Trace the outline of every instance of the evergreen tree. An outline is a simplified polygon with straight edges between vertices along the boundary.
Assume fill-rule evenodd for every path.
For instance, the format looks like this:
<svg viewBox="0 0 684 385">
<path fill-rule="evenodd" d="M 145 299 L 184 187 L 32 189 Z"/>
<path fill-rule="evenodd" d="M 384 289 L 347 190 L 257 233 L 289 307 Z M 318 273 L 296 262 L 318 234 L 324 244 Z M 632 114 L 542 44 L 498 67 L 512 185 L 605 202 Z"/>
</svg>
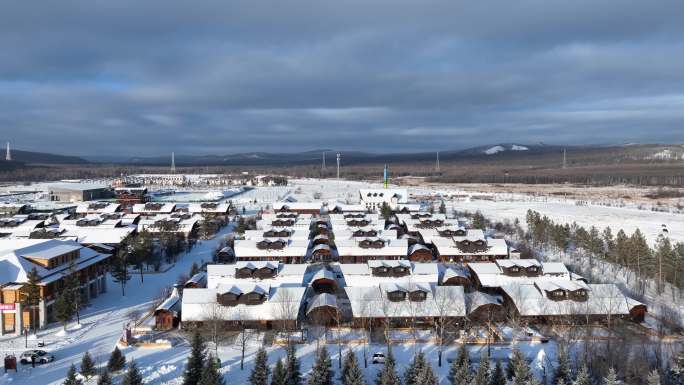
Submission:
<svg viewBox="0 0 684 385">
<path fill-rule="evenodd" d="M 218 365 L 217 360 L 211 353 L 208 357 L 201 373 L 201 376 L 198 385 L 224 385 L 225 383 L 219 369 Z"/>
<path fill-rule="evenodd" d="M 435 375 L 431 365 L 427 361 L 422 368 L 417 374 L 417 377 L 415 383 L 417 385 L 437 385 L 437 378 Z"/>
<path fill-rule="evenodd" d="M 116 372 L 121 370 L 125 367 L 126 363 L 125 357 L 118 348 L 118 345 L 112 352 L 108 361 L 107 370 L 111 372 Z"/>
<path fill-rule="evenodd" d="M 107 370 L 103 370 L 99 377 L 98 382 L 97 380 L 97 385 L 113 385 L 113 383 L 110 375 L 108 371 Z"/>
<path fill-rule="evenodd" d="M 80 371 L 81 375 L 88 379 L 94 376 L 96 373 L 95 363 L 94 362 L 88 351 L 86 351 L 82 358 L 81 366 Z"/>
<path fill-rule="evenodd" d="M 459 348 L 458 354 L 455 360 L 451 364 L 448 377 L 449 380 L 452 385 L 470 385 L 471 375 L 470 371 L 469 362 L 468 352 L 464 343 Z"/>
<path fill-rule="evenodd" d="M 489 385 L 506 385 L 507 383 L 507 379 L 500 361 L 497 360 L 492 374 L 490 377 L 490 380 Z"/>
<path fill-rule="evenodd" d="M 509 360 L 506 372 L 508 378 L 511 379 L 515 376 L 515 371 L 517 366 L 522 366 L 523 362 L 527 366 L 527 362 L 524 355 L 519 349 L 515 348 L 512 353 L 511 359 Z"/>
<path fill-rule="evenodd" d="M 65 380 L 62 385 L 82 385 L 82 381 L 81 380 L 77 378 L 76 373 L 77 375 L 76 367 L 72 364 L 69 369 Z"/>
<path fill-rule="evenodd" d="M 332 385 L 333 373 L 331 367 L 331 360 L 328 354 L 327 348 L 324 345 L 319 351 L 316 360 L 308 378 L 308 385 Z"/>
<path fill-rule="evenodd" d="M 290 344 L 287 348 L 286 367 L 286 385 L 299 385 L 301 382 L 301 376 L 300 365 L 299 361 L 296 356 L 296 351 L 294 345 Z"/>
<path fill-rule="evenodd" d="M 591 384 L 591 380 L 589 376 L 588 368 L 584 364 L 580 369 L 575 378 L 573 385 L 589 385 Z"/>
<path fill-rule="evenodd" d="M 471 383 L 473 385 L 489 385 L 490 381 L 490 371 L 489 360 L 489 356 L 486 352 L 482 354 L 480 359 L 478 368 L 475 375 L 473 377 Z"/>
<path fill-rule="evenodd" d="M 401 385 L 401 381 L 395 367 L 395 360 L 390 350 L 389 350 L 383 367 L 378 373 L 376 380 L 376 385 Z"/>
<path fill-rule="evenodd" d="M 439 213 L 442 214 L 446 214 L 447 211 L 446 208 L 445 202 L 442 200 L 439 207 Z"/>
<path fill-rule="evenodd" d="M 255 363 L 251 373 L 249 379 L 251 385 L 268 385 L 268 380 L 270 373 L 270 369 L 268 365 L 268 359 L 266 350 L 262 346 L 256 354 Z"/>
<path fill-rule="evenodd" d="M 514 355 L 515 360 L 513 366 L 513 385 L 529 385 L 530 382 L 534 380 L 527 361 L 519 350 L 515 350 L 519 352 L 519 355 Z"/>
<path fill-rule="evenodd" d="M 419 352 L 415 354 L 413 359 L 407 368 L 404 374 L 404 385 L 415 385 L 419 384 L 418 380 L 420 375 L 422 374 L 423 370 L 426 365 L 425 357 L 423 352 L 419 350 Z"/>
<path fill-rule="evenodd" d="M 64 280 L 65 286 L 63 293 L 68 294 L 73 308 L 73 314 L 75 314 L 77 319 L 77 323 L 80 324 L 80 311 L 85 304 L 85 298 L 81 294 L 81 288 L 80 275 L 77 270 L 74 261 L 71 261 L 68 268 L 68 272 Z"/>
<path fill-rule="evenodd" d="M 287 385 L 287 371 L 284 364 L 282 359 L 279 359 L 276 363 L 273 372 L 270 385 Z"/>
<path fill-rule="evenodd" d="M 606 377 L 605 377 L 603 381 L 603 385 L 620 385 L 621 383 L 617 378 L 617 376 L 616 371 L 612 368 L 610 368 L 608 373 Z"/>
<path fill-rule="evenodd" d="M 189 276 L 192 277 L 200 272 L 200 270 L 198 266 L 194 261 L 191 267 L 190 274 Z"/>
<path fill-rule="evenodd" d="M 128 369 L 126 373 L 122 382 L 122 385 L 142 385 L 143 381 L 142 376 L 139 370 L 135 361 L 131 361 L 128 366 Z"/>
<path fill-rule="evenodd" d="M 110 271 L 113 281 L 121 284 L 122 296 L 125 296 L 125 284 L 129 281 L 131 277 L 128 271 L 126 251 L 122 249 L 117 254 L 117 255 L 110 259 Z"/>
<path fill-rule="evenodd" d="M 64 330 L 66 330 L 67 324 L 73 316 L 74 308 L 74 304 L 72 298 L 71 293 L 65 289 L 56 299 L 54 305 L 55 315 L 58 321 L 62 323 Z"/>
<path fill-rule="evenodd" d="M 30 327 L 34 330 L 36 329 L 37 313 L 36 311 L 41 299 L 39 283 L 41 279 L 35 266 L 27 273 L 27 281 L 20 292 L 22 306 L 28 308 L 30 312 Z"/>
<path fill-rule="evenodd" d="M 345 356 L 345 360 L 344 362 L 340 380 L 343 385 L 366 385 L 361 368 L 360 368 L 355 354 L 350 348 Z"/>
<path fill-rule="evenodd" d="M 198 330 L 194 332 L 191 344 L 191 352 L 187 362 L 183 377 L 183 385 L 197 385 L 201 378 L 206 358 L 206 350 L 204 341 Z"/>
<path fill-rule="evenodd" d="M 562 384 L 566 385 L 571 383 L 569 362 L 568 361 L 568 357 L 566 349 L 561 347 L 558 353 L 558 365 L 556 370 L 554 374 L 553 384 L 558 385 Z"/>
<path fill-rule="evenodd" d="M 648 385 L 660 385 L 661 381 L 660 376 L 657 370 L 652 370 L 649 374 L 647 378 L 647 381 Z"/>
</svg>

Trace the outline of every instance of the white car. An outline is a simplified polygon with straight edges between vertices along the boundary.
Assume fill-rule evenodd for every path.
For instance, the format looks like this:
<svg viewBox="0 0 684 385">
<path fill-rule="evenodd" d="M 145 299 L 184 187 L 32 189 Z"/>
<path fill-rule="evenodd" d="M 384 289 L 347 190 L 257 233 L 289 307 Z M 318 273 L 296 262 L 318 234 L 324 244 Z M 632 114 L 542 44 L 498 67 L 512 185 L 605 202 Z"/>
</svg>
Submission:
<svg viewBox="0 0 684 385">
<path fill-rule="evenodd" d="M 53 355 L 46 352 L 42 350 L 30 350 L 22 353 L 20 357 L 20 363 L 25 364 L 31 364 L 32 360 L 32 357 L 35 357 L 35 363 L 39 364 L 43 364 L 51 362 L 55 359 Z"/>
<path fill-rule="evenodd" d="M 372 359 L 372 363 L 375 364 L 385 364 L 386 360 L 386 357 L 384 353 L 380 352 L 377 352 L 373 354 Z"/>
</svg>

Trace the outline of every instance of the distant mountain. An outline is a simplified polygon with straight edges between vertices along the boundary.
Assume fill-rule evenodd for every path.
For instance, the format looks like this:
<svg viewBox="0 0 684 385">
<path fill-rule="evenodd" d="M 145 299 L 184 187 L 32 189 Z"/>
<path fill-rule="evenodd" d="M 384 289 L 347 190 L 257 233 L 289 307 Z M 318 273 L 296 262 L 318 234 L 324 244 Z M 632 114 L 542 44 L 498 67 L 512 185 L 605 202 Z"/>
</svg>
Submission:
<svg viewBox="0 0 684 385">
<path fill-rule="evenodd" d="M 544 162 L 548 159 L 560 160 L 564 149 L 574 161 L 584 157 L 589 162 L 618 162 L 635 161 L 639 162 L 672 161 L 684 159 L 684 148 L 680 145 L 659 145 L 655 144 L 558 146 L 540 143 L 534 144 L 512 143 L 496 143 L 491 145 L 480 146 L 459 150 L 440 151 L 440 160 L 471 163 L 492 162 Z M 340 152 L 343 165 L 424 162 L 435 162 L 437 151 L 408 153 L 370 153 L 358 151 L 349 151 L 330 149 L 320 149 L 309 151 L 290 153 L 251 152 L 221 155 L 191 155 L 175 154 L 175 162 L 177 166 L 284 166 L 321 164 L 323 151 L 326 155 L 326 162 L 329 167 L 334 167 L 336 160 L 336 153 Z M 100 156 L 88 157 L 90 161 L 101 163 L 110 163 L 146 166 L 169 166 L 171 162 L 171 155 L 151 157 L 133 157 L 129 158 Z"/>
<path fill-rule="evenodd" d="M 68 156 L 49 153 L 34 152 L 19 150 L 11 150 L 12 162 L 31 164 L 81 164 L 88 163 L 88 161 L 80 157 L 72 156 Z M 4 163 L 4 150 L 2 153 L 2 160 Z"/>
</svg>

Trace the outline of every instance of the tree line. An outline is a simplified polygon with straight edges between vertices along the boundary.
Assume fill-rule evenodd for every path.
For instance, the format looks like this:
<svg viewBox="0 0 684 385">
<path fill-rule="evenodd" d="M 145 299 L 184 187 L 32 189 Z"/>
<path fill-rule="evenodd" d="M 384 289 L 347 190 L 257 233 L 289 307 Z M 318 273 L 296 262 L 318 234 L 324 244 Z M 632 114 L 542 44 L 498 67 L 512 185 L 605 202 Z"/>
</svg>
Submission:
<svg viewBox="0 0 684 385">
<path fill-rule="evenodd" d="M 579 249 L 585 251 L 591 266 L 595 257 L 629 269 L 635 272 L 637 279 L 645 285 L 647 280 L 654 280 L 656 284 L 656 289 L 659 294 L 664 292 L 666 282 L 677 288 L 682 288 L 684 284 L 684 242 L 673 243 L 665 234 L 659 234 L 655 246 L 651 247 L 643 234 L 638 228 L 629 236 L 622 228 L 615 235 L 610 227 L 605 227 L 602 231 L 593 225 L 588 229 L 575 223 L 569 224 L 556 223 L 549 218 L 529 209 L 526 216 L 528 231 L 527 235 L 534 246 L 549 245 L 563 252 Z"/>
</svg>

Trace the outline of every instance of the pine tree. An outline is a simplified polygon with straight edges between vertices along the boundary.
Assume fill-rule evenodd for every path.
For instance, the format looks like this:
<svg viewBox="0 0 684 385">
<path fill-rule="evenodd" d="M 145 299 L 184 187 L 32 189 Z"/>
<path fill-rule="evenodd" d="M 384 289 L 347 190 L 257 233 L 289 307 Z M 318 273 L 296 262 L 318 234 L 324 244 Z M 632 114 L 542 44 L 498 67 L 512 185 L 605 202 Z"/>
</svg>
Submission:
<svg viewBox="0 0 684 385">
<path fill-rule="evenodd" d="M 110 375 L 108 371 L 107 370 L 103 370 L 97 382 L 97 385 L 113 385 L 113 383 Z"/>
<path fill-rule="evenodd" d="M 118 348 L 118 345 L 112 352 L 108 361 L 107 367 L 108 371 L 112 372 L 116 372 L 121 370 L 125 367 L 126 363 L 125 357 Z"/>
<path fill-rule="evenodd" d="M 612 368 L 610 368 L 608 373 L 606 377 L 605 377 L 603 381 L 603 385 L 620 385 L 620 381 L 617 379 L 617 375 L 615 370 Z"/>
<path fill-rule="evenodd" d="M 204 340 L 198 331 L 195 331 L 191 344 L 191 352 L 187 362 L 183 377 L 183 385 L 197 385 L 201 377 L 206 357 L 206 352 Z"/>
<path fill-rule="evenodd" d="M 451 364 L 448 376 L 449 382 L 453 385 L 462 385 L 467 384 L 470 382 L 458 377 L 465 372 L 469 372 L 468 363 L 468 354 L 467 349 L 465 344 L 461 344 L 456 358 Z M 465 371 L 462 369 L 465 365 Z"/>
<path fill-rule="evenodd" d="M 435 375 L 431 365 L 427 361 L 425 364 L 417 374 L 415 382 L 416 385 L 437 385 L 437 378 Z"/>
<path fill-rule="evenodd" d="M 565 348 L 560 348 L 558 354 L 558 365 L 556 370 L 554 374 L 553 383 L 555 385 L 559 385 L 561 384 L 566 385 L 571 383 L 570 371 L 567 352 Z"/>
<path fill-rule="evenodd" d="M 201 373 L 201 377 L 197 385 L 224 385 L 225 383 L 219 369 L 218 365 L 217 360 L 211 353 L 208 357 Z"/>
<path fill-rule="evenodd" d="M 82 381 L 81 380 L 77 378 L 76 373 L 77 375 L 76 367 L 72 364 L 69 369 L 65 380 L 62 385 L 82 385 Z"/>
<path fill-rule="evenodd" d="M 475 375 L 473 377 L 471 383 L 473 385 L 489 385 L 490 381 L 489 355 L 485 351 L 482 355 L 480 359 L 478 368 Z"/>
<path fill-rule="evenodd" d="M 193 262 L 192 266 L 191 267 L 190 273 L 190 277 L 192 277 L 200 272 L 200 270 L 196 262 Z"/>
<path fill-rule="evenodd" d="M 74 306 L 71 295 L 66 289 L 56 298 L 54 305 L 55 315 L 57 319 L 62 323 L 64 330 L 66 330 L 67 324 L 71 319 L 73 315 L 74 310 Z"/>
<path fill-rule="evenodd" d="M 332 385 L 333 373 L 331 369 L 331 360 L 328 354 L 327 348 L 324 345 L 319 351 L 316 360 L 308 378 L 308 385 Z"/>
<path fill-rule="evenodd" d="M 340 380 L 343 385 L 366 385 L 361 368 L 359 366 L 355 353 L 350 349 L 349 349 L 344 362 Z"/>
<path fill-rule="evenodd" d="M 518 356 L 514 355 L 515 360 L 513 368 L 513 385 L 528 385 L 534 379 L 531 372 L 527 361 L 521 353 Z"/>
<path fill-rule="evenodd" d="M 395 360 L 390 350 L 387 355 L 385 360 L 385 364 L 383 367 L 378 373 L 376 380 L 376 385 L 401 385 L 401 381 L 396 371 L 395 364 Z"/>
<path fill-rule="evenodd" d="M 80 324 L 80 311 L 85 304 L 85 298 L 81 294 L 80 285 L 81 287 L 80 276 L 77 270 L 75 263 L 71 261 L 68 268 L 68 272 L 64 280 L 65 287 L 63 292 L 69 295 L 73 309 L 72 314 L 75 314 L 77 319 L 77 323 Z"/>
<path fill-rule="evenodd" d="M 284 364 L 282 359 L 279 359 L 276 363 L 271 380 L 271 385 L 286 385 L 287 381 L 287 371 Z"/>
<path fill-rule="evenodd" d="M 255 363 L 251 373 L 249 379 L 251 385 L 268 385 L 268 380 L 270 373 L 270 369 L 268 365 L 268 359 L 266 350 L 262 346 L 256 354 Z"/>
<path fill-rule="evenodd" d="M 575 378 L 573 385 L 590 385 L 591 381 L 589 375 L 588 368 L 584 364 L 580 369 Z"/>
<path fill-rule="evenodd" d="M 25 284 L 20 292 L 22 305 L 29 309 L 30 313 L 30 326 L 34 331 L 36 328 L 37 315 L 36 311 L 41 299 L 39 283 L 41 279 L 35 266 L 27 273 L 27 283 Z"/>
<path fill-rule="evenodd" d="M 507 378 L 512 379 L 515 375 L 515 371 L 516 367 L 521 365 L 523 361 L 526 365 L 527 363 L 524 355 L 518 348 L 513 349 L 511 358 L 508 363 L 506 370 Z"/>
<path fill-rule="evenodd" d="M 502 366 L 500 362 L 500 361 L 497 360 L 492 375 L 490 376 L 490 380 L 489 385 L 505 385 L 507 384 L 507 380 Z"/>
<path fill-rule="evenodd" d="M 110 259 L 110 270 L 112 277 L 113 281 L 121 284 L 122 296 L 125 296 L 125 284 L 129 281 L 131 277 L 128 271 L 127 263 L 126 258 L 126 252 L 122 249 L 117 255 Z"/>
<path fill-rule="evenodd" d="M 122 385 L 142 385 L 143 381 L 142 376 L 139 370 L 135 361 L 131 361 L 128 366 L 128 369 L 126 373 L 122 382 Z"/>
<path fill-rule="evenodd" d="M 296 351 L 294 345 L 290 344 L 287 348 L 286 367 L 286 385 L 299 385 L 301 382 L 301 376 L 300 365 L 299 361 L 296 356 Z"/>
<path fill-rule="evenodd" d="M 660 376 L 657 370 L 652 370 L 649 374 L 647 378 L 647 381 L 648 385 L 660 385 L 661 381 Z"/>
<path fill-rule="evenodd" d="M 407 368 L 404 374 L 404 385 L 414 385 L 419 384 L 418 380 L 426 364 L 424 352 L 420 351 L 415 354 L 413 359 Z"/>
<path fill-rule="evenodd" d="M 82 358 L 81 366 L 80 371 L 81 375 L 88 379 L 94 376 L 96 373 L 95 363 L 94 362 L 88 351 L 86 351 Z"/>
</svg>

